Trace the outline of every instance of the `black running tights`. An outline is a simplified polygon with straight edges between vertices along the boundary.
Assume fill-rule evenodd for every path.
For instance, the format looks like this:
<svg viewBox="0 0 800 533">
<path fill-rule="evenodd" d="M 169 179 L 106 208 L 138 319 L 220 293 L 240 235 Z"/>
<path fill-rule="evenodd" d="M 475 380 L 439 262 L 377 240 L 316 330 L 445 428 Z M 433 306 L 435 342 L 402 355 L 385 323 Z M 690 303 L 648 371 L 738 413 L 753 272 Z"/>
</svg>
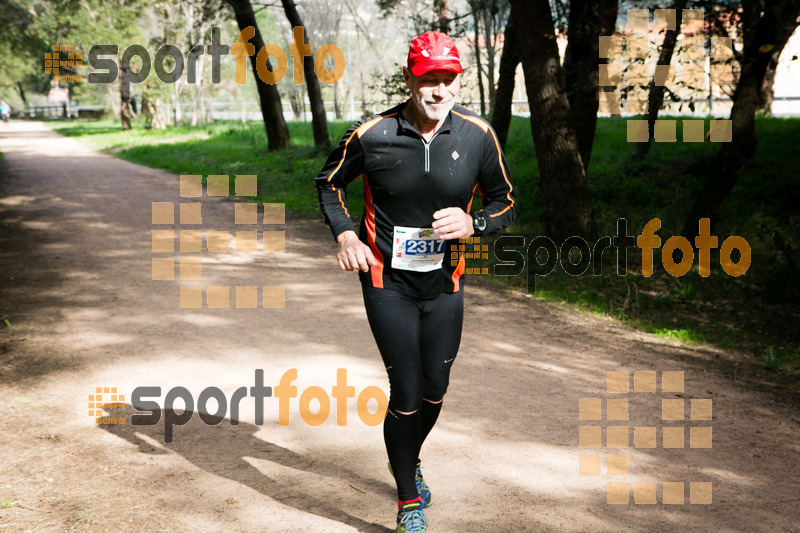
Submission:
<svg viewBox="0 0 800 533">
<path fill-rule="evenodd" d="M 418 497 L 414 476 L 421 446 L 436 421 L 449 381 L 449 373 L 459 347 L 463 320 L 463 290 L 453 294 L 444 293 L 432 299 L 413 298 L 391 289 L 378 289 L 362 285 L 368 320 L 388 374 L 390 385 L 389 409 L 384 424 L 384 439 L 396 481 L 399 500 L 409 500 Z"/>
</svg>

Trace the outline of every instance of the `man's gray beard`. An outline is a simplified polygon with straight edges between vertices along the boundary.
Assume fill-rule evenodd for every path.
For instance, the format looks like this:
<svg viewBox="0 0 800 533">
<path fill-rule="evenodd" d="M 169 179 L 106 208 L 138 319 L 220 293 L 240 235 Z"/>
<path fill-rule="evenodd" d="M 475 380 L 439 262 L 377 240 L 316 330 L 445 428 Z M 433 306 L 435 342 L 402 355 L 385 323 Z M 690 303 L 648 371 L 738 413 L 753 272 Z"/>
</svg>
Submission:
<svg viewBox="0 0 800 533">
<path fill-rule="evenodd" d="M 445 119 L 455 103 L 454 99 L 450 102 L 449 106 L 445 108 L 435 108 L 430 105 L 421 98 L 418 101 L 420 107 L 425 115 L 429 120 L 433 120 L 440 121 Z"/>
</svg>

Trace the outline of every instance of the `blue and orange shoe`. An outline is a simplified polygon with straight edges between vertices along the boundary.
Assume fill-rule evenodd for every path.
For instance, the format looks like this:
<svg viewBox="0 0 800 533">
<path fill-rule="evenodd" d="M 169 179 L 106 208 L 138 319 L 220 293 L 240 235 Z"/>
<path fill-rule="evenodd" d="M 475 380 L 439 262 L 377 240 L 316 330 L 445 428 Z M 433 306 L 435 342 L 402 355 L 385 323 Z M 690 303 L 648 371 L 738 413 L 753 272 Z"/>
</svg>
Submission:
<svg viewBox="0 0 800 533">
<path fill-rule="evenodd" d="M 422 502 L 422 509 L 432 506 L 432 494 L 421 473 L 421 462 L 417 462 L 415 477 L 415 483 Z M 388 467 L 391 474 L 394 476 L 391 463 L 388 463 Z"/>
<path fill-rule="evenodd" d="M 427 531 L 428 521 L 422 509 L 422 501 L 418 498 L 416 500 L 404 503 L 400 502 L 398 506 L 397 524 L 396 533 L 423 533 Z"/>
</svg>

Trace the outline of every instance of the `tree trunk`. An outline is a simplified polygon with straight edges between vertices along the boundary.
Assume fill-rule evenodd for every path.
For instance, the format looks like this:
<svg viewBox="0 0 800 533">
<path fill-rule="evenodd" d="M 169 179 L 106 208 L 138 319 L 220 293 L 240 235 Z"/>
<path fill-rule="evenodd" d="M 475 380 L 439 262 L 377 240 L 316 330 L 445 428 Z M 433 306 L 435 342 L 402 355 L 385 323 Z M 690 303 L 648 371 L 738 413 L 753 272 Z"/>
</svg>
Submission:
<svg viewBox="0 0 800 533">
<path fill-rule="evenodd" d="M 16 84 L 18 91 L 19 94 L 24 106 L 27 108 L 27 101 L 24 89 L 21 82 L 17 82 Z"/>
<path fill-rule="evenodd" d="M 494 35 L 495 31 L 494 26 L 494 16 L 489 8 L 483 10 L 484 20 L 485 39 L 487 54 L 487 79 L 489 110 L 489 116 L 493 113 L 494 100 L 495 94 L 494 63 L 494 50 L 495 42 Z"/>
<path fill-rule="evenodd" d="M 744 2 L 742 26 L 743 36 L 743 48 L 740 77 L 733 96 L 734 102 L 730 117 L 732 124 L 731 142 L 722 143 L 708 179 L 692 208 L 681 233 L 692 242 L 698 231 L 698 220 L 709 217 L 712 231 L 720 217 L 722 209 L 745 166 L 754 155 L 757 144 L 755 125 L 755 114 L 763 105 L 762 89 L 767 69 L 774 53 L 780 53 L 797 26 L 800 13 L 800 0 L 780 0 L 768 3 L 750 0 Z"/>
<path fill-rule="evenodd" d="M 244 95 L 241 90 L 237 87 L 236 93 L 240 103 L 241 119 L 242 124 L 246 124 L 247 120 L 247 114 L 246 99 Z"/>
<path fill-rule="evenodd" d="M 314 65 L 314 56 L 303 57 L 303 68 L 309 99 L 312 117 L 312 126 L 314 137 L 315 146 L 323 148 L 330 148 L 330 142 L 327 124 L 327 120 L 321 93 L 320 84 L 315 72 Z M 285 13 L 289 22 L 292 27 L 303 26 L 303 22 L 297 10 L 293 0 L 282 0 Z M 304 32 L 304 44 L 308 44 L 308 39 L 307 32 Z"/>
<path fill-rule="evenodd" d="M 143 96 L 143 110 L 150 119 L 150 128 L 156 130 L 162 130 L 166 128 L 166 124 L 163 115 L 160 104 L 160 100 L 158 98 L 154 99 L 149 94 L 145 93 Z"/>
<path fill-rule="evenodd" d="M 526 30 L 517 35 L 525 79 L 530 109 L 531 129 L 537 155 L 545 217 L 545 228 L 547 235 L 559 241 L 574 235 L 591 238 L 592 231 L 592 210 L 589 198 L 587 180 L 575 132 L 571 121 L 564 71 L 561 64 L 556 43 L 554 25 L 548 0 L 512 0 L 517 26 Z"/>
<path fill-rule="evenodd" d="M 645 116 L 648 121 L 648 127 L 649 137 L 647 142 L 634 143 L 633 152 L 631 158 L 634 161 L 641 161 L 646 157 L 653 141 L 654 136 L 654 126 L 664 99 L 665 87 L 656 85 L 654 80 L 651 80 L 649 85 L 648 104 L 647 112 Z M 674 0 L 672 8 L 676 10 L 676 29 L 666 31 L 658 59 L 657 65 L 670 65 L 682 21 L 682 13 L 687 4 L 687 0 Z"/>
<path fill-rule="evenodd" d="M 305 91 L 302 85 L 300 88 L 300 96 L 301 114 L 304 122 L 307 122 L 306 114 L 305 99 Z"/>
<path fill-rule="evenodd" d="M 342 120 L 342 113 L 340 97 L 339 98 L 338 84 L 334 84 L 333 88 L 334 104 L 334 111 L 336 120 Z"/>
<path fill-rule="evenodd" d="M 480 30 L 480 17 L 478 4 L 475 2 L 470 2 L 473 10 L 474 28 L 475 52 L 480 100 L 481 112 L 482 117 L 486 115 L 485 94 L 483 85 L 483 81 L 480 48 L 479 44 Z"/>
<path fill-rule="evenodd" d="M 172 84 L 173 110 L 173 125 L 176 127 L 180 126 L 180 123 L 182 119 L 182 115 L 180 103 L 180 93 L 177 82 Z"/>
<path fill-rule="evenodd" d="M 501 146 L 505 149 L 512 113 L 512 102 L 515 83 L 516 70 L 520 60 L 519 50 L 516 39 L 513 6 L 509 16 L 504 33 L 504 43 L 499 68 L 497 88 L 495 94 L 495 103 L 491 121 Z"/>
<path fill-rule="evenodd" d="M 194 85 L 194 96 L 192 104 L 192 109 L 190 119 L 190 125 L 193 127 L 198 125 L 199 121 L 199 106 L 201 105 L 200 98 L 200 91 L 199 82 Z"/>
<path fill-rule="evenodd" d="M 599 49 L 599 36 L 613 34 L 618 8 L 618 0 L 602 0 L 595 2 L 587 0 L 572 0 L 570 4 L 568 34 L 569 39 L 564 58 L 564 70 L 572 124 L 577 136 L 577 142 L 584 170 L 588 172 L 596 126 L 599 101 L 598 89 Z"/>
<path fill-rule="evenodd" d="M 141 108 L 141 113 L 144 118 L 144 129 L 151 129 L 151 116 L 149 112 L 149 104 L 148 102 L 149 98 L 146 91 L 142 93 Z"/>
<path fill-rule="evenodd" d="M 759 111 L 763 112 L 764 115 L 771 116 L 772 114 L 772 106 L 774 99 L 774 82 L 781 51 L 773 53 L 765 74 L 764 82 L 762 88 L 763 100 L 763 104 Z"/>
<path fill-rule="evenodd" d="M 366 97 L 365 90 L 365 86 L 362 74 L 360 72 L 359 77 L 359 86 L 361 90 L 361 102 L 362 120 L 366 120 L 370 115 L 368 112 Z"/>
<path fill-rule="evenodd" d="M 447 34 L 449 33 L 449 21 L 447 0 L 434 0 L 434 5 L 433 7 L 437 22 L 438 27 L 438 31 Z"/>
<path fill-rule="evenodd" d="M 292 91 L 288 93 L 288 97 L 293 114 L 296 121 L 302 121 L 301 106 L 300 102 L 298 98 L 298 91 Z"/>
<path fill-rule="evenodd" d="M 240 31 L 247 27 L 251 26 L 256 30 L 252 42 L 256 52 L 250 57 L 253 75 L 255 79 L 261 106 L 262 117 L 265 127 L 268 140 L 268 147 L 269 151 L 288 148 L 290 144 L 290 134 L 283 115 L 280 96 L 276 86 L 265 83 L 257 74 L 256 58 L 257 54 L 265 45 L 256 21 L 250 0 L 226 0 L 233 8 Z"/>
<path fill-rule="evenodd" d="M 130 101 L 130 83 L 128 82 L 131 71 L 129 61 L 120 59 L 120 117 L 123 130 L 131 130 Z"/>
<path fill-rule="evenodd" d="M 203 98 L 204 106 L 202 107 L 203 111 L 204 119 L 204 123 L 209 124 L 215 122 L 213 114 L 213 108 L 212 101 L 209 90 L 209 84 L 204 82 L 203 87 Z"/>
</svg>

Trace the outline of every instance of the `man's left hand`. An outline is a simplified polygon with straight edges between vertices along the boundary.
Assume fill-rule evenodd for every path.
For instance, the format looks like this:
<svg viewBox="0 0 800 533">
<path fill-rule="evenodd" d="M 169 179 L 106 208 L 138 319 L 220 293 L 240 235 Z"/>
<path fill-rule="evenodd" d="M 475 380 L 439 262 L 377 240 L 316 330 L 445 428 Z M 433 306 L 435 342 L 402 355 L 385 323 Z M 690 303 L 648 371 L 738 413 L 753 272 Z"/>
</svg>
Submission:
<svg viewBox="0 0 800 533">
<path fill-rule="evenodd" d="M 445 240 L 469 237 L 474 234 L 473 221 L 471 216 L 460 208 L 456 207 L 450 207 L 436 211 L 433 215 L 434 221 L 432 225 L 435 233 L 439 235 L 441 239 Z"/>
</svg>

